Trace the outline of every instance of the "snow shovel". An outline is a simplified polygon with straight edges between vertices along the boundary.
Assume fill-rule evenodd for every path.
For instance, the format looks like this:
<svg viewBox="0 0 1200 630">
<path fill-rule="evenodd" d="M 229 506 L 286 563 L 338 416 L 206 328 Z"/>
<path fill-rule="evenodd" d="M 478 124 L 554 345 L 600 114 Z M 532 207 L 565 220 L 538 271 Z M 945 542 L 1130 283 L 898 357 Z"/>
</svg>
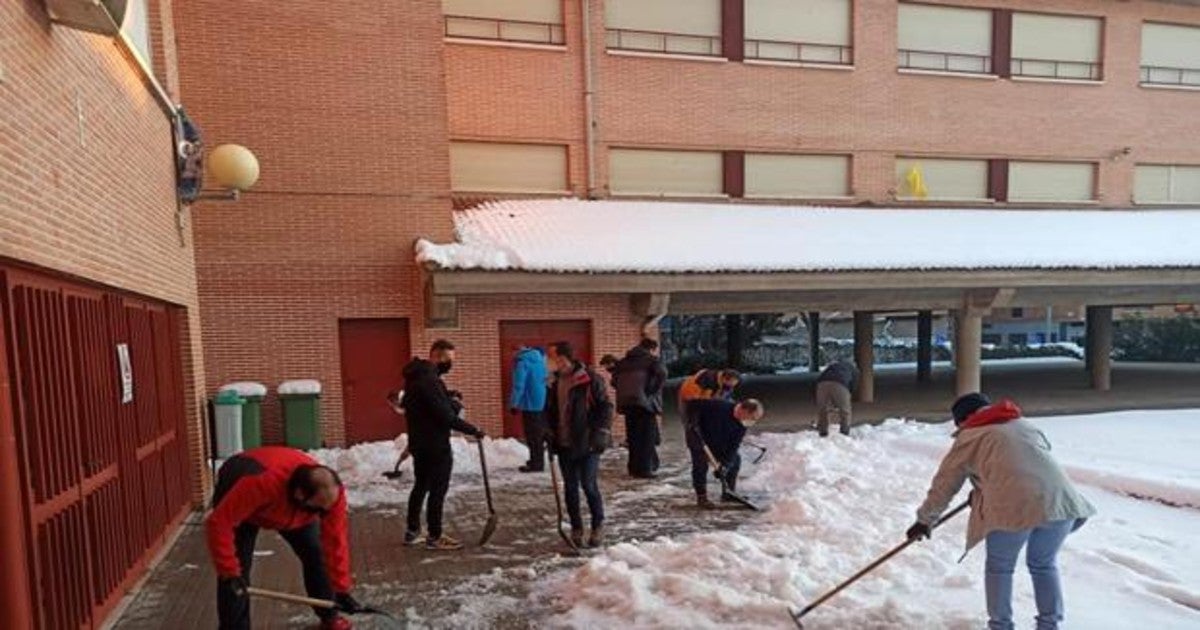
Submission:
<svg viewBox="0 0 1200 630">
<path fill-rule="evenodd" d="M 691 427 L 699 439 L 709 464 L 713 469 L 715 475 L 721 483 L 722 497 L 727 497 L 747 508 L 756 511 L 760 511 L 759 507 L 744 496 L 737 493 L 729 489 L 726 475 L 720 474 L 723 468 L 719 463 L 704 440 L 698 426 Z"/>
<path fill-rule="evenodd" d="M 498 522 L 498 518 L 494 509 L 490 487 L 484 445 L 482 439 L 478 439 L 477 442 L 487 505 L 489 515 L 479 542 L 480 547 L 486 545 L 496 530 Z"/>
<path fill-rule="evenodd" d="M 313 598 L 253 587 L 247 587 L 245 592 L 249 595 L 317 608 L 334 610 L 354 615 L 372 615 L 385 620 L 387 627 L 398 628 L 402 627 L 397 619 L 388 612 L 369 606 L 365 606 L 355 612 L 344 611 L 335 601 Z"/>
<path fill-rule="evenodd" d="M 760 454 L 753 460 L 752 464 L 758 464 L 764 459 L 767 452 L 767 448 L 750 441 L 742 441 L 745 445 L 758 450 Z"/>
<path fill-rule="evenodd" d="M 559 480 L 558 471 L 555 461 L 555 455 L 553 449 L 548 449 L 549 461 L 552 483 L 556 504 L 557 517 L 556 522 L 558 534 L 570 549 L 574 555 L 579 555 L 581 552 L 566 532 L 563 526 L 563 512 L 562 501 L 559 486 Z"/>
<path fill-rule="evenodd" d="M 804 630 L 804 626 L 801 620 L 808 613 L 835 595 L 884 563 L 912 544 L 916 540 L 906 540 L 879 558 L 808 605 L 798 612 L 789 610 L 789 614 L 799 630 Z M 943 516 L 930 527 L 931 531 L 957 515 L 968 507 L 970 503 L 968 499 Z"/>
<path fill-rule="evenodd" d="M 397 459 L 397 461 L 392 471 L 386 471 L 381 474 L 389 480 L 396 480 L 402 478 L 403 472 L 399 469 L 403 461 L 403 457 Z"/>
</svg>

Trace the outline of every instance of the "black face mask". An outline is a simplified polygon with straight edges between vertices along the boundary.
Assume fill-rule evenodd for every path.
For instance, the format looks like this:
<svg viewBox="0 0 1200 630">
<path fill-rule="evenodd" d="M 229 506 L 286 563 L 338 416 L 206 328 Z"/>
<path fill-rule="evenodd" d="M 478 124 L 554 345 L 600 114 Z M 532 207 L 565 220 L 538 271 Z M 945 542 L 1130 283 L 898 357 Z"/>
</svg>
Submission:
<svg viewBox="0 0 1200 630">
<path fill-rule="evenodd" d="M 447 373 L 451 370 L 452 366 L 452 361 L 444 361 L 436 364 L 437 371 L 439 375 L 443 375 Z"/>
</svg>

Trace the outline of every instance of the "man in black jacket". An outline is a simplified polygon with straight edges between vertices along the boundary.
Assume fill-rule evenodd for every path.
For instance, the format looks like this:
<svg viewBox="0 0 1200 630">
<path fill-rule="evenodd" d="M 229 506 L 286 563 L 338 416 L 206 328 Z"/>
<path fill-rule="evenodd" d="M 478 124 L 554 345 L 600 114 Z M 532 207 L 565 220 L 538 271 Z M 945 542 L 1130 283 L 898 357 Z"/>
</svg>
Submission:
<svg viewBox="0 0 1200 630">
<path fill-rule="evenodd" d="M 431 347 L 428 360 L 414 358 L 404 369 L 405 391 L 402 403 L 408 423 L 409 440 L 408 447 L 413 459 L 414 481 L 408 502 L 407 527 L 403 540 L 410 545 L 419 542 L 422 505 L 428 496 L 426 549 L 435 550 L 454 550 L 462 548 L 462 543 L 442 533 L 443 504 L 449 485 L 453 463 L 450 436 L 451 429 L 479 438 L 484 437 L 484 432 L 461 418 L 462 405 L 447 388 L 441 377 L 452 368 L 455 351 L 453 344 L 445 340 L 436 340 Z"/>
<path fill-rule="evenodd" d="M 725 486 L 730 492 L 735 491 L 741 462 L 738 451 L 748 427 L 759 421 L 765 412 L 764 407 L 758 400 L 748 399 L 738 402 L 721 399 L 700 399 L 687 402 L 688 443 L 692 456 L 692 479 L 698 506 L 703 509 L 712 508 L 713 504 L 707 497 L 707 475 L 709 463 L 703 449 L 706 444 L 719 466 L 718 474 L 725 482 Z M 727 496 L 723 494 L 721 500 L 728 500 Z"/>
<path fill-rule="evenodd" d="M 818 377 L 816 389 L 816 402 L 818 417 L 817 426 L 820 437 L 827 437 L 831 418 L 836 416 L 840 426 L 840 432 L 844 435 L 849 435 L 852 421 L 851 393 L 854 389 L 860 373 L 854 364 L 846 361 L 836 361 L 827 366 Z"/>
<path fill-rule="evenodd" d="M 575 358 L 574 351 L 569 342 L 557 342 L 550 348 L 555 372 L 547 393 L 546 417 L 550 428 L 551 447 L 558 456 L 563 478 L 565 500 L 572 529 L 572 542 L 578 547 L 583 547 L 584 535 L 579 496 L 581 486 L 586 498 L 591 518 L 591 533 L 587 541 L 588 546 L 597 547 L 603 543 L 604 510 L 598 484 L 600 454 L 611 444 L 612 405 L 603 380 L 593 371 Z"/>
<path fill-rule="evenodd" d="M 616 393 L 618 411 L 625 416 L 626 436 L 629 450 L 628 471 L 631 476 L 637 478 L 653 478 L 659 464 L 656 446 L 658 435 L 658 417 L 662 412 L 662 391 L 666 380 L 667 372 L 657 354 L 659 343 L 653 339 L 645 338 L 616 363 L 613 370 L 613 386 Z"/>
</svg>

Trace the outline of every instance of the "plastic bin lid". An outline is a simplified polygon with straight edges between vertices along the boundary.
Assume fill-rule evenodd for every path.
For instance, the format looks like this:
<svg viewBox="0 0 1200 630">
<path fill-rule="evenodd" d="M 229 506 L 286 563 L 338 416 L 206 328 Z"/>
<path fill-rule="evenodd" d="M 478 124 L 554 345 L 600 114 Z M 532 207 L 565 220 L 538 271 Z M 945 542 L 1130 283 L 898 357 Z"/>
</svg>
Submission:
<svg viewBox="0 0 1200 630">
<path fill-rule="evenodd" d="M 277 393 L 281 395 L 319 395 L 321 392 L 321 385 L 319 381 L 308 379 L 302 379 L 300 380 L 291 380 L 283 382 L 278 386 Z"/>
<path fill-rule="evenodd" d="M 231 383 L 224 385 L 219 388 L 219 392 L 232 391 L 243 397 L 262 397 L 266 396 L 268 389 L 263 383 L 244 381 Z"/>
<path fill-rule="evenodd" d="M 245 402 L 243 398 L 235 391 L 231 390 L 224 390 L 219 392 L 215 398 L 214 403 L 218 405 L 239 405 Z"/>
</svg>

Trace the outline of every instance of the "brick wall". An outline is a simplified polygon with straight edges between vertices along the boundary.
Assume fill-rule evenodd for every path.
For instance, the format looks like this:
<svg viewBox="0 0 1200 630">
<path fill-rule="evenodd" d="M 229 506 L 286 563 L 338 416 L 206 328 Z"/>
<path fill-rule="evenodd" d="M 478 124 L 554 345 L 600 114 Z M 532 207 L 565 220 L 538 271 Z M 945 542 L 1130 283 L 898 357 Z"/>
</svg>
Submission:
<svg viewBox="0 0 1200 630">
<path fill-rule="evenodd" d="M 195 454 L 199 452 L 203 368 L 198 321 L 194 253 L 187 227 L 178 228 L 170 122 L 135 64 L 112 39 L 50 24 L 42 0 L 15 0 L 0 4 L 0 165 L 0 259 L 13 260 L 182 306 L 188 310 L 189 334 L 183 337 L 185 378 L 191 389 L 188 406 L 189 440 Z M 162 19 L 155 25 L 156 52 L 154 60 L 166 78 L 174 72 L 169 47 L 171 24 Z M 198 498 L 202 476 L 198 460 L 193 472 Z"/>
<path fill-rule="evenodd" d="M 1191 140 L 1200 132 L 1200 119 L 1194 113 L 1200 95 L 1194 92 L 1138 88 L 1141 22 L 1145 20 L 1200 24 L 1200 9 L 1157 2 L 1100 2 L 1080 0 L 1014 1 L 955 0 L 955 5 L 1103 16 L 1107 20 L 1103 57 L 1105 80 L 1102 86 L 899 74 L 896 69 L 896 1 L 856 0 L 853 41 L 856 63 L 853 71 L 753 65 L 733 62 L 619 56 L 604 51 L 603 1 L 593 2 L 592 28 L 597 93 L 599 189 L 606 184 L 608 146 L 632 146 L 806 152 L 845 152 L 853 154 L 853 201 L 892 202 L 894 183 L 893 156 L 903 154 L 1099 161 L 1097 188 L 1101 205 L 1123 206 L 1131 203 L 1133 165 L 1139 162 L 1200 163 L 1200 151 Z M 455 138 L 556 141 L 571 144 L 573 190 L 583 190 L 583 142 L 581 24 L 577 2 L 565 2 L 566 52 L 460 44 L 446 45 L 450 133 Z M 1133 153 L 1114 162 L 1111 155 L 1128 145 Z"/>
</svg>

